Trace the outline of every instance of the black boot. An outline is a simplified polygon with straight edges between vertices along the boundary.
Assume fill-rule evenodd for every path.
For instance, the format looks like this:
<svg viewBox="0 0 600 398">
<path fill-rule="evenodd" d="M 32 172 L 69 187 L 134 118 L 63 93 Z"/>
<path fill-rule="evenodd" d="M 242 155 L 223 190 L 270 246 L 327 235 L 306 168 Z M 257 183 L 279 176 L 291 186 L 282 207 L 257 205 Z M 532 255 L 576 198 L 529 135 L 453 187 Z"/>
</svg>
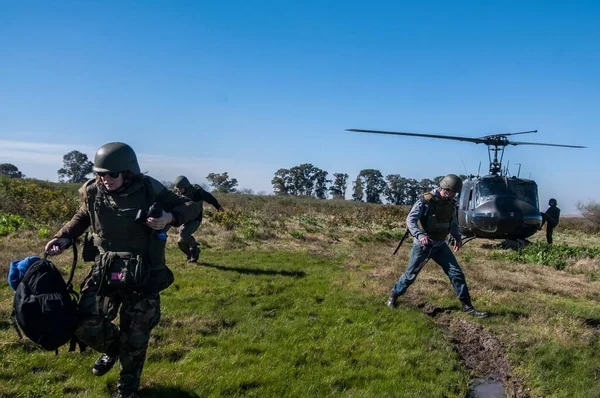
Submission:
<svg viewBox="0 0 600 398">
<path fill-rule="evenodd" d="M 487 312 L 479 311 L 472 305 L 470 298 L 462 300 L 461 299 L 462 305 L 462 311 L 468 314 L 478 318 L 485 318 L 489 317 Z"/>
<path fill-rule="evenodd" d="M 391 308 L 395 308 L 397 305 L 397 300 L 399 296 L 397 293 L 393 292 L 392 292 L 389 297 L 386 303 L 387 306 Z"/>
<path fill-rule="evenodd" d="M 188 258 L 188 262 L 197 262 L 199 257 L 200 251 L 200 247 L 198 246 L 195 247 L 190 249 L 191 254 L 189 260 Z"/>
<path fill-rule="evenodd" d="M 138 398 L 139 396 L 137 392 L 120 392 L 118 395 L 119 398 Z"/>
<path fill-rule="evenodd" d="M 118 359 L 118 356 L 110 356 L 106 354 L 102 354 L 100 358 L 96 361 L 93 367 L 92 371 L 95 376 L 102 376 L 112 369 Z"/>
<path fill-rule="evenodd" d="M 192 253 L 188 244 L 182 241 L 178 242 L 179 249 L 186 255 L 186 259 L 189 263 L 190 258 L 192 257 Z"/>
</svg>

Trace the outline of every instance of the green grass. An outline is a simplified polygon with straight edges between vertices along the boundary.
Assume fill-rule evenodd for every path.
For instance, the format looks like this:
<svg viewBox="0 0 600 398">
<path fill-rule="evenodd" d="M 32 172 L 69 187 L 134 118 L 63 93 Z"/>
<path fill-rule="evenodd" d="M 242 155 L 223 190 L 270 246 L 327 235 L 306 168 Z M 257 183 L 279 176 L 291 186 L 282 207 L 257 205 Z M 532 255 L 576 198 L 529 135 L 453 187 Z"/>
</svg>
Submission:
<svg viewBox="0 0 600 398">
<path fill-rule="evenodd" d="M 382 305 L 382 297 L 369 295 L 349 288 L 342 258 L 327 258 L 296 252 L 253 252 L 204 250 L 201 265 L 175 265 L 176 283 L 162 294 L 162 321 L 154 331 L 142 380 L 145 396 L 175 395 L 272 397 L 295 396 L 416 397 L 464 397 L 467 392 L 468 376 L 446 336 L 423 314 L 414 310 L 392 311 Z M 53 353 L 37 351 L 31 344 L 19 342 L 6 321 L 0 324 L 0 381 L 0 396 L 102 396 L 114 389 L 118 372 L 114 370 L 102 378 L 94 378 L 89 369 L 97 355 L 90 350 L 82 354 L 63 351 L 56 358 Z M 11 293 L 4 283 L 0 291 L 0 307 L 7 316 Z M 179 253 L 169 252 L 171 259 L 182 257 Z"/>
<path fill-rule="evenodd" d="M 407 265 L 410 244 L 405 244 L 395 257 L 391 255 L 404 231 L 407 207 L 293 197 L 234 195 L 217 196 L 226 211 L 220 213 L 205 205 L 205 219 L 197 237 L 203 244 L 202 265 L 186 265 L 172 238 L 168 244 L 168 260 L 178 279 L 163 295 L 163 319 L 153 334 L 142 382 L 142 396 L 219 396 L 294 397 L 299 396 L 388 397 L 467 397 L 469 379 L 486 375 L 484 355 L 471 370 L 472 363 L 456 354 L 457 348 L 469 348 L 477 354 L 493 339 L 508 360 L 510 380 L 519 382 L 507 395 L 539 397 L 598 397 L 600 386 L 600 268 L 598 227 L 580 219 L 564 219 L 555 231 L 555 245 L 547 247 L 543 230 L 530 239 L 539 242 L 519 252 L 494 250 L 496 241 L 474 240 L 457 253 L 476 306 L 491 313 L 490 319 L 472 319 L 462 313 L 446 276 L 434 263 L 426 266 L 395 312 L 383 306 L 387 292 Z M 13 296 L 6 283 L 9 261 L 40 252 L 47 240 L 72 213 L 78 187 L 42 186 L 42 191 L 31 181 L 0 180 L 0 211 L 22 217 L 26 222 L 0 238 L 0 397 L 104 396 L 114 391 L 118 372 L 114 370 L 101 379 L 91 376 L 90 367 L 98 355 L 90 350 L 82 354 L 62 351 L 59 356 L 35 350 L 31 344 L 18 341 L 8 321 Z M 65 269 L 70 264 L 70 252 L 54 259 Z M 76 282 L 85 277 L 86 269 L 77 270 Z M 483 345 L 464 344 L 482 338 Z"/>
</svg>

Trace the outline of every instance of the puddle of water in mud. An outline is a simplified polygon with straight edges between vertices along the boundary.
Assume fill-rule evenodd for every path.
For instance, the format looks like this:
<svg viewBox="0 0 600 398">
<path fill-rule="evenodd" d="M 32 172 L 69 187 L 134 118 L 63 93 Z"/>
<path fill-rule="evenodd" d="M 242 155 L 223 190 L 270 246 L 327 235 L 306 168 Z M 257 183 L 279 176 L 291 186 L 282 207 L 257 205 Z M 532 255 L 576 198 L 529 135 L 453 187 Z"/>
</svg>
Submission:
<svg viewBox="0 0 600 398">
<path fill-rule="evenodd" d="M 470 398 L 503 398 L 505 397 L 503 384 L 498 380 L 494 378 L 477 378 L 474 382 L 471 387 Z"/>
</svg>

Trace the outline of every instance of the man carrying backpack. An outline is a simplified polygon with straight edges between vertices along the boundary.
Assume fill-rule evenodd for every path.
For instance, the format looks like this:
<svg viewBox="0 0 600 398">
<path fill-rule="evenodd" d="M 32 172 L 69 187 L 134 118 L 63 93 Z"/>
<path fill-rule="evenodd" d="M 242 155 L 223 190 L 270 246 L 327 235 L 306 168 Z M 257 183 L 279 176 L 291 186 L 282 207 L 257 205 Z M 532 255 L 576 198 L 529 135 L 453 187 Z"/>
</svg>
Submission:
<svg viewBox="0 0 600 398">
<path fill-rule="evenodd" d="M 86 182 L 80 190 L 83 201 L 82 206 L 73 217 L 46 245 L 46 253 L 53 255 L 61 253 L 68 244 L 80 236 L 90 227 L 93 234 L 93 244 L 98 250 L 93 266 L 82 284 L 79 306 L 80 323 L 75 332 L 78 339 L 103 354 L 95 363 L 92 370 L 94 375 L 101 376 L 107 373 L 119 359 L 121 367 L 117 388 L 120 397 L 136 397 L 151 332 L 160 319 L 160 291 L 168 287 L 173 281 L 173 275 L 165 263 L 166 226 L 178 226 L 196 218 L 200 210 L 197 204 L 176 195 L 154 179 L 141 173 L 135 152 L 129 145 L 117 141 L 103 145 L 96 151 L 94 162 L 95 179 Z M 120 314 L 120 326 L 111 322 Z"/>
<path fill-rule="evenodd" d="M 185 176 L 178 176 L 174 182 L 174 191 L 179 195 L 195 202 L 200 206 L 200 213 L 197 218 L 182 225 L 179 229 L 179 236 L 178 245 L 180 249 L 187 257 L 187 262 L 197 262 L 200 252 L 200 245 L 195 239 L 192 234 L 198 230 L 202 222 L 203 202 L 209 203 L 219 211 L 223 211 L 223 208 L 212 194 L 203 189 L 200 185 L 194 184 L 192 185 Z"/>
</svg>

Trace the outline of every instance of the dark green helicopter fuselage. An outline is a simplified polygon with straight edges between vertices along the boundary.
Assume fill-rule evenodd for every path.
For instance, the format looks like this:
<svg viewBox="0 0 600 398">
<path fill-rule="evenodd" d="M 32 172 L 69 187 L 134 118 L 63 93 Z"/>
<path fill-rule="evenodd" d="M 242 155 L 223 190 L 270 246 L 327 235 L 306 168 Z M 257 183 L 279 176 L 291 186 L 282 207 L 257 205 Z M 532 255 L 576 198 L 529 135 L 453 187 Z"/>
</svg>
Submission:
<svg viewBox="0 0 600 398">
<path fill-rule="evenodd" d="M 458 203 L 458 221 L 461 233 L 466 237 L 476 236 L 474 237 L 493 239 L 525 239 L 531 236 L 540 228 L 542 221 L 539 206 L 537 184 L 532 180 L 495 175 L 465 180 Z"/>
</svg>

